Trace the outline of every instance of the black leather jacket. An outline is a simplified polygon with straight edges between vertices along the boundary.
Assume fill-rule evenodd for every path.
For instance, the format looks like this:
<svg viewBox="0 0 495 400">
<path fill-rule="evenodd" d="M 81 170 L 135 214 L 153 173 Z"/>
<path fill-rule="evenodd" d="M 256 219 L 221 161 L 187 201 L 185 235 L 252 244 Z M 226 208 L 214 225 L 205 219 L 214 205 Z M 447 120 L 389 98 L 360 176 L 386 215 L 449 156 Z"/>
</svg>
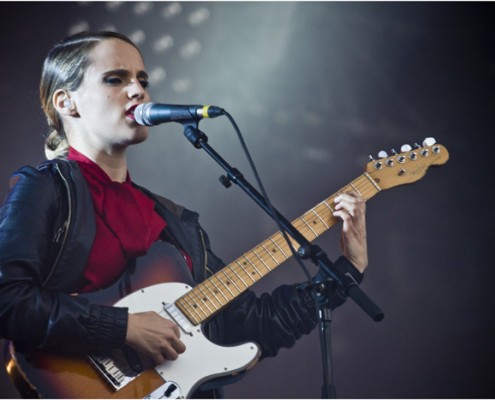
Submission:
<svg viewBox="0 0 495 400">
<path fill-rule="evenodd" d="M 76 292 L 91 248 L 95 233 L 94 212 L 90 192 L 76 162 L 59 160 L 45 163 L 37 168 L 23 167 L 14 174 L 11 180 L 11 190 L 0 209 L 0 335 L 15 342 L 18 349 L 77 349 L 85 351 L 123 345 L 127 326 L 127 309 L 93 304 L 83 297 L 70 295 Z M 257 297 L 248 290 L 208 323 L 210 340 L 225 344 L 249 340 L 260 344 L 262 357 L 275 355 L 281 347 L 291 347 L 299 337 L 310 332 L 316 324 L 315 309 L 308 294 L 297 290 L 295 285 L 282 285 L 272 293 Z M 198 223 L 198 214 L 140 188 L 156 202 L 156 210 L 167 221 L 169 233 L 175 244 L 183 248 L 192 258 L 194 280 L 200 282 L 224 266 L 223 262 L 211 252 L 207 235 Z M 345 257 L 340 257 L 335 266 L 345 272 L 351 272 L 357 281 L 362 281 L 362 276 Z M 335 294 L 331 304 L 333 308 L 343 303 L 344 299 Z"/>
</svg>

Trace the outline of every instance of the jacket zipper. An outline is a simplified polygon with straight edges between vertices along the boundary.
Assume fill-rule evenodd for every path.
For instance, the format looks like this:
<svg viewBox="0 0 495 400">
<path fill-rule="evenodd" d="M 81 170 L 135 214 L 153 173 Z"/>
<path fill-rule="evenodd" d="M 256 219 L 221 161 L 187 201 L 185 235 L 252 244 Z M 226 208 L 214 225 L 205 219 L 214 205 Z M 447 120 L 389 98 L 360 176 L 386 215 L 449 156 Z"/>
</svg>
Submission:
<svg viewBox="0 0 495 400">
<path fill-rule="evenodd" d="M 41 286 L 43 287 L 45 286 L 53 274 L 59 261 L 65 245 L 68 235 L 69 228 L 72 215 L 72 205 L 70 193 L 70 187 L 65 177 L 64 177 L 57 164 L 55 164 L 55 168 L 63 181 L 66 189 L 68 197 L 68 216 L 62 227 L 58 230 L 54 238 L 54 242 L 56 243 L 60 240 L 60 236 L 64 233 L 63 239 L 56 257 L 51 269 L 49 273 Z"/>
<path fill-rule="evenodd" d="M 207 267 L 207 255 L 206 246 L 202 229 L 198 227 L 198 230 L 201 241 L 203 252 L 203 261 L 204 259 L 203 269 L 204 273 L 203 274 L 204 279 L 206 279 L 207 277 L 208 272 L 210 276 L 214 275 L 213 271 Z"/>
</svg>

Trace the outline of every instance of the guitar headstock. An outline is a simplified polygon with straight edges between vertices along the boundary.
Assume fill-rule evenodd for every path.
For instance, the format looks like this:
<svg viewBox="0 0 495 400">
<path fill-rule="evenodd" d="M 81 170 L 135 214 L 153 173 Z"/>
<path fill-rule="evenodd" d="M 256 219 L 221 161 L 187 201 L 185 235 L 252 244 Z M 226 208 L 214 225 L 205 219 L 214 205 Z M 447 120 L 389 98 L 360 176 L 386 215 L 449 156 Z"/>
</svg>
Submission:
<svg viewBox="0 0 495 400">
<path fill-rule="evenodd" d="M 382 151 L 379 154 L 380 159 L 372 159 L 367 165 L 366 172 L 382 190 L 405 184 L 416 182 L 423 177 L 430 166 L 436 166 L 445 164 L 449 158 L 449 154 L 447 150 L 444 146 L 435 143 L 435 139 L 431 138 L 426 138 L 423 142 L 422 146 L 415 144 L 415 149 L 408 145 L 402 145 L 400 154 L 394 151 L 392 155 L 388 155 Z"/>
</svg>

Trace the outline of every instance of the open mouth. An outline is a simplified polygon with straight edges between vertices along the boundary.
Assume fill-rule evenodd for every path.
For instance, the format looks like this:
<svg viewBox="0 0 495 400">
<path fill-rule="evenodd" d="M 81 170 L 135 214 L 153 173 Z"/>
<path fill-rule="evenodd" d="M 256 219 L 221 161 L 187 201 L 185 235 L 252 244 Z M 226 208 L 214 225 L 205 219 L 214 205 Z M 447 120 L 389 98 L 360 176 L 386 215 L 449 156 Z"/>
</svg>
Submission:
<svg viewBox="0 0 495 400">
<path fill-rule="evenodd" d="M 131 106 L 125 113 L 126 116 L 134 120 L 135 120 L 134 113 L 135 110 L 138 105 L 138 104 Z"/>
</svg>

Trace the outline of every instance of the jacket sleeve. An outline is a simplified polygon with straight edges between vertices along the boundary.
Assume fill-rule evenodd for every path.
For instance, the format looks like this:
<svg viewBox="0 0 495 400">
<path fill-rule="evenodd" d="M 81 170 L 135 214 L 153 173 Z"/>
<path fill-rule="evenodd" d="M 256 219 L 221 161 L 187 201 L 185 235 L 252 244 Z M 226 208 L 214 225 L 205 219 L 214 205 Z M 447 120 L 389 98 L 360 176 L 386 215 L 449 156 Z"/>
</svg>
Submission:
<svg viewBox="0 0 495 400">
<path fill-rule="evenodd" d="M 12 188 L 0 209 L 0 336 L 14 341 L 18 349 L 39 349 L 78 350 L 85 351 L 123 343 L 127 325 L 127 309 L 91 305 L 88 300 L 80 296 L 74 296 L 62 288 L 51 287 L 45 283 L 53 263 L 53 241 L 60 224 L 60 198 L 62 194 L 51 175 L 30 167 L 24 167 L 12 177 Z"/>
<path fill-rule="evenodd" d="M 299 338 L 313 330 L 317 323 L 317 307 L 310 293 L 306 290 L 299 289 L 299 285 L 281 285 L 270 294 L 265 293 L 260 296 L 249 290 L 241 295 L 209 322 L 208 331 L 211 339 L 220 344 L 229 345 L 249 341 L 255 341 L 261 348 L 261 358 L 276 356 L 281 348 L 291 348 Z M 359 284 L 362 280 L 363 276 L 346 257 L 342 256 L 333 264 L 343 275 L 348 271 Z M 330 308 L 334 309 L 343 304 L 347 298 L 335 290 L 330 293 L 329 303 Z M 209 266 L 215 272 L 224 266 L 223 262 L 210 252 L 209 257 Z"/>
</svg>

